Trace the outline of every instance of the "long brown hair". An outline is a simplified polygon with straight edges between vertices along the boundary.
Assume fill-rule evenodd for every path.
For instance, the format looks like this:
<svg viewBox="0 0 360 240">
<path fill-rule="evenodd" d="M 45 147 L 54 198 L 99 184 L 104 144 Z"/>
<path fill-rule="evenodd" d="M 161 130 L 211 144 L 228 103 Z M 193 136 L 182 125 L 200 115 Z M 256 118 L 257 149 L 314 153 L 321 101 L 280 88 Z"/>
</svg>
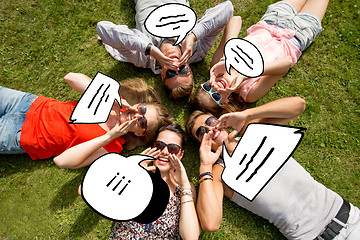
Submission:
<svg viewBox="0 0 360 240">
<path fill-rule="evenodd" d="M 149 143 L 154 140 L 157 130 L 163 126 L 167 125 L 172 123 L 173 118 L 166 108 L 162 104 L 159 96 L 155 90 L 151 87 L 147 85 L 144 81 L 138 78 L 132 79 L 121 83 L 120 91 L 120 95 L 131 105 L 139 103 L 146 103 L 147 106 L 152 106 L 156 109 L 158 114 L 157 123 L 153 128 L 148 128 L 145 133 L 143 137 L 136 136 L 132 133 L 127 133 L 124 137 L 126 141 L 124 148 L 128 150 L 131 150 L 138 146 L 144 145 Z"/>
</svg>

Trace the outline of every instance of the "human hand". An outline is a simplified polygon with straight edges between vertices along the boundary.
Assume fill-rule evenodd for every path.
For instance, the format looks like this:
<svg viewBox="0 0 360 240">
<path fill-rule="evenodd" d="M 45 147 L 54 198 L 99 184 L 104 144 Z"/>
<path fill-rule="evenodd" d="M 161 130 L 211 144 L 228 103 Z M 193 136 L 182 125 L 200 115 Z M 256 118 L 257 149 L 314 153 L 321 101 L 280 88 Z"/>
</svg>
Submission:
<svg viewBox="0 0 360 240">
<path fill-rule="evenodd" d="M 167 57 L 161 52 L 159 48 L 158 48 L 153 45 L 152 47 L 151 45 L 150 55 L 154 57 L 160 64 L 163 67 L 177 71 L 178 71 L 179 63 L 179 61 L 180 60 Z"/>
<path fill-rule="evenodd" d="M 191 57 L 193 52 L 193 47 L 194 43 L 196 40 L 196 36 L 192 33 L 190 33 L 182 42 L 182 51 L 183 53 L 179 61 L 179 66 L 186 64 Z"/>
<path fill-rule="evenodd" d="M 210 80 L 209 80 L 211 84 L 214 84 L 217 77 L 221 77 L 226 72 L 225 61 L 223 60 L 221 60 L 213 66 L 210 70 Z"/>
<path fill-rule="evenodd" d="M 129 129 L 135 124 L 136 124 L 137 118 L 135 118 L 129 121 L 124 122 L 120 124 L 117 122 L 115 126 L 107 133 L 110 137 L 111 141 L 112 140 L 116 138 L 124 135 L 128 133 Z"/>
<path fill-rule="evenodd" d="M 247 121 L 247 114 L 243 111 L 241 112 L 237 112 L 229 113 L 222 115 L 219 119 L 220 124 L 220 128 L 224 128 L 231 127 L 233 128 L 233 131 L 229 134 L 228 139 L 230 139 L 235 138 L 235 137 L 241 130 L 244 126 Z"/>
<path fill-rule="evenodd" d="M 182 188 L 180 189 L 189 189 L 191 188 L 190 183 L 187 176 L 186 171 L 182 163 L 178 157 L 174 154 L 169 154 L 169 158 L 171 166 L 170 173 L 170 174 L 178 185 Z"/>
<path fill-rule="evenodd" d="M 199 148 L 200 158 L 200 164 L 206 166 L 212 166 L 218 159 L 220 155 L 222 148 L 221 144 L 218 148 L 217 148 L 215 152 L 212 152 L 211 146 L 212 144 L 212 138 L 214 133 L 212 130 L 207 133 L 205 133 L 201 142 L 200 149 Z"/>
</svg>

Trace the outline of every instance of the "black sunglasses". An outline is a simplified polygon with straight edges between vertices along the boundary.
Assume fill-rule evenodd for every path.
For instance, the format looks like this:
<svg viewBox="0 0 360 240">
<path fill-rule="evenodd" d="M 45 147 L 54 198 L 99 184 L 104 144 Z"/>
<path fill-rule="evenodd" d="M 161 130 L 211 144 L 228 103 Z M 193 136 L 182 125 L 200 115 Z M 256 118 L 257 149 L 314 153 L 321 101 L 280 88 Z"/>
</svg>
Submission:
<svg viewBox="0 0 360 240">
<path fill-rule="evenodd" d="M 137 108 L 139 113 L 139 114 L 143 115 L 143 117 L 138 118 L 137 123 L 137 125 L 141 128 L 146 130 L 147 128 L 147 121 L 145 117 L 144 116 L 145 115 L 146 111 L 146 106 L 143 102 L 142 104 L 139 104 Z"/>
<path fill-rule="evenodd" d="M 207 118 L 204 123 L 206 123 L 204 124 L 210 127 L 212 127 L 218 124 L 219 122 L 217 118 L 213 116 L 211 116 Z M 195 134 L 196 138 L 197 138 L 201 141 L 205 133 L 207 133 L 207 129 L 203 126 L 201 126 L 196 130 Z"/>
<path fill-rule="evenodd" d="M 171 78 L 177 75 L 181 75 L 186 74 L 190 72 L 190 69 L 185 65 L 183 65 L 179 67 L 179 71 L 177 72 L 173 70 L 170 69 L 166 71 L 165 77 L 164 80 L 170 78 Z"/>
<path fill-rule="evenodd" d="M 166 147 L 167 147 L 169 153 L 174 154 L 178 154 L 179 150 L 180 152 L 181 147 L 178 145 L 173 143 L 167 144 L 161 141 L 155 141 L 153 145 L 156 148 L 162 150 Z"/>
</svg>

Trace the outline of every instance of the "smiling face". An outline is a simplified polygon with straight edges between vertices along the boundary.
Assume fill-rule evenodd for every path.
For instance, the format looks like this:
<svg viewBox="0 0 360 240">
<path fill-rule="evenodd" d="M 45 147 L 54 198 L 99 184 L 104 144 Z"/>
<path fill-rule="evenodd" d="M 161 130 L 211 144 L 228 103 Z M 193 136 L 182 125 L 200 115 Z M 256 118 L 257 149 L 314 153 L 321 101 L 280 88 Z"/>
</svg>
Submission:
<svg viewBox="0 0 360 240">
<path fill-rule="evenodd" d="M 146 105 L 146 112 L 144 116 L 135 111 L 129 110 L 124 111 L 120 116 L 120 124 L 126 121 L 127 121 L 131 120 L 135 118 L 139 119 L 143 117 L 145 117 L 145 118 L 147 122 L 147 126 L 146 130 L 153 129 L 155 128 L 157 124 L 157 120 L 159 115 L 156 109 L 153 105 Z M 136 136 L 143 136 L 145 132 L 145 129 L 140 127 L 140 125 L 138 121 L 137 123 L 132 126 L 129 130 L 129 132 L 133 132 Z M 139 104 L 137 104 L 133 106 L 136 108 Z"/>
<path fill-rule="evenodd" d="M 205 128 L 207 133 L 211 130 L 214 132 L 212 139 L 212 150 L 216 150 L 228 137 L 228 131 L 225 129 L 221 129 L 223 130 L 218 129 L 218 125 L 213 126 L 209 126 L 205 123 L 208 118 L 212 116 L 212 115 L 207 114 L 203 114 L 199 116 L 198 116 L 195 121 L 191 131 L 192 136 L 200 142 L 201 141 L 197 136 L 196 138 L 196 133 L 201 126 Z"/>
<path fill-rule="evenodd" d="M 182 74 L 180 69 L 180 73 L 176 72 L 177 74 L 172 77 L 168 78 L 166 78 L 166 73 L 169 69 L 166 66 L 162 65 L 161 76 L 162 76 L 162 80 L 167 88 L 170 90 L 186 85 L 192 84 L 193 79 L 191 70 L 190 65 L 186 63 L 182 66 L 190 70 L 190 71 L 185 72 Z M 174 60 L 179 61 L 180 57 L 181 57 L 181 53 L 178 47 L 173 45 L 170 43 L 164 43 L 160 48 L 161 52 L 167 57 L 174 59 Z M 174 70 L 169 70 L 172 71 Z"/>
<path fill-rule="evenodd" d="M 155 140 L 164 142 L 166 144 L 175 144 L 179 146 L 182 146 L 182 140 L 180 136 L 176 133 L 174 131 L 168 130 L 164 130 L 159 133 L 157 139 Z M 158 168 L 159 168 L 160 172 L 165 172 L 169 171 L 171 166 L 169 158 L 169 154 L 168 147 L 164 147 L 160 154 L 160 155 L 156 161 L 154 161 L 154 165 Z M 181 148 L 179 152 L 175 155 L 181 160 L 182 159 L 184 152 L 182 148 Z"/>
</svg>

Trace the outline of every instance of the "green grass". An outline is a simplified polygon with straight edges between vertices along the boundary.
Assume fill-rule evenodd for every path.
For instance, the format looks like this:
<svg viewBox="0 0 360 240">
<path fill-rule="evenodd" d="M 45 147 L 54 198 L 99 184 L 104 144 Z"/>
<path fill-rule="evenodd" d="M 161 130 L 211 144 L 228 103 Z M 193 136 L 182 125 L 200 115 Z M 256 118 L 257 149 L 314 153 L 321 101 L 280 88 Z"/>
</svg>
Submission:
<svg viewBox="0 0 360 240">
<path fill-rule="evenodd" d="M 143 78 L 159 92 L 166 107 L 172 110 L 177 122 L 184 126 L 187 116 L 192 112 L 187 100 L 169 100 L 158 75 L 154 76 L 149 69 L 139 69 L 130 64 L 120 63 L 110 57 L 97 39 L 95 26 L 98 21 L 107 20 L 134 27 L 134 3 L 130 0 L 87 1 L 35 0 L 3 0 L 0 6 L 0 85 L 15 89 L 62 100 L 76 100 L 81 96 L 71 89 L 62 78 L 69 72 L 80 72 L 92 77 L 100 71 L 120 81 L 135 77 Z M 293 69 L 263 98 L 256 105 L 262 104 L 282 97 L 301 96 L 307 101 L 307 110 L 290 125 L 307 128 L 304 139 L 293 156 L 308 170 L 315 179 L 332 189 L 357 206 L 360 206 L 360 176 L 359 151 L 360 139 L 359 76 L 360 42 L 359 25 L 360 5 L 354 0 L 330 1 L 323 23 L 324 30 L 311 47 L 306 51 Z M 23 239 L 106 239 L 110 234 L 112 223 L 93 212 L 77 195 L 77 189 L 87 169 L 71 170 L 57 168 L 51 160 L 39 160 L 33 161 L 26 155 L 20 156 L 0 156 L 0 238 Z M 265 220 L 250 213 L 225 200 L 223 221 L 220 229 L 214 233 L 203 233 L 200 239 L 283 239 L 279 231 Z M 267 5 L 276 1 L 234 0 L 235 13 L 243 17 L 243 29 L 239 37 L 244 37 L 246 29 L 260 19 Z M 199 165 L 198 146 L 191 139 L 187 143 L 185 166 L 191 179 L 195 184 Z M 211 57 L 214 49 L 209 54 L 202 62 L 192 65 L 196 83 L 207 80 Z M 191 4 L 199 18 L 206 9 L 221 1 L 192 0 Z M 124 152 L 124 155 L 141 152 L 137 150 L 133 152 Z"/>
</svg>

